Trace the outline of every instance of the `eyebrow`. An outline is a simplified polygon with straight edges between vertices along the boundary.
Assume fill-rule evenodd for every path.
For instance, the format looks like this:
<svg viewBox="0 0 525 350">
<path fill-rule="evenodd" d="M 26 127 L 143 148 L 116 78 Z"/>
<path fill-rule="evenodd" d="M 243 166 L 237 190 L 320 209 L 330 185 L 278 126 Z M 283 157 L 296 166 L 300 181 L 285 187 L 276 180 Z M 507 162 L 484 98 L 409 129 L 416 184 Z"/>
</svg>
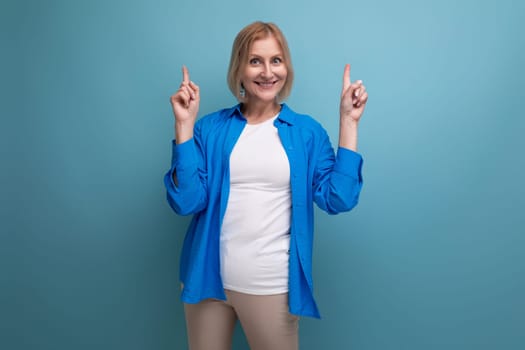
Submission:
<svg viewBox="0 0 525 350">
<path fill-rule="evenodd" d="M 251 58 L 255 57 L 257 58 L 261 58 L 264 56 L 257 54 L 251 53 L 250 52 L 248 56 Z M 282 56 L 284 55 L 280 52 L 272 55 L 269 56 L 272 57 Z"/>
</svg>

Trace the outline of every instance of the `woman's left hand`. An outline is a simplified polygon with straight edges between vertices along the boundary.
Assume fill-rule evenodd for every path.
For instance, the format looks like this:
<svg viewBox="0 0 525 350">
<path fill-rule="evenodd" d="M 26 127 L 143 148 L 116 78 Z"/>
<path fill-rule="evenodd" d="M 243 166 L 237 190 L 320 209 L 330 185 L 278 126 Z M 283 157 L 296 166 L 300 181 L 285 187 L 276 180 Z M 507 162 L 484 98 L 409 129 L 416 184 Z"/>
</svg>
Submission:
<svg viewBox="0 0 525 350">
<path fill-rule="evenodd" d="M 351 84 L 350 75 L 350 65 L 346 63 L 343 78 L 343 86 L 341 95 L 340 110 L 340 115 L 341 121 L 346 120 L 357 123 L 360 119 L 367 103 L 368 95 L 361 79 Z"/>
</svg>

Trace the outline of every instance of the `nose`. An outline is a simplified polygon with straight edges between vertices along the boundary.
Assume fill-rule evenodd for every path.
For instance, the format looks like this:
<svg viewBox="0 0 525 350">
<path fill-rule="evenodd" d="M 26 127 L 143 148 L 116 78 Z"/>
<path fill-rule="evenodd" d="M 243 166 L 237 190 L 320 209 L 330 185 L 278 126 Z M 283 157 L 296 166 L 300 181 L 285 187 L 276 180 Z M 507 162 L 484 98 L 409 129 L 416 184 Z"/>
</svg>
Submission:
<svg viewBox="0 0 525 350">
<path fill-rule="evenodd" d="M 273 76 L 272 65 L 269 63 L 271 62 L 268 62 L 264 64 L 263 69 L 261 73 L 261 76 L 266 79 L 270 78 Z"/>
</svg>

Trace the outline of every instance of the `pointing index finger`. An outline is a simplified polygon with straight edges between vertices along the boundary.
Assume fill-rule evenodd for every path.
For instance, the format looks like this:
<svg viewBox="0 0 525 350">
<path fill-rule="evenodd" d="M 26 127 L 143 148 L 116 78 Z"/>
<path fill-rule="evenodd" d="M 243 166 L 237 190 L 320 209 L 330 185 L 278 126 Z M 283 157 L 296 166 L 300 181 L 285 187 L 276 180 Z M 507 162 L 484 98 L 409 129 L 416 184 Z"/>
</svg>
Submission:
<svg viewBox="0 0 525 350">
<path fill-rule="evenodd" d="M 189 74 L 188 70 L 186 66 L 182 66 L 183 79 L 183 83 L 189 83 L 190 79 L 189 81 Z"/>
<path fill-rule="evenodd" d="M 350 64 L 346 64 L 344 69 L 343 82 L 343 88 L 345 88 L 345 89 L 351 85 L 350 74 L 351 67 Z"/>
</svg>

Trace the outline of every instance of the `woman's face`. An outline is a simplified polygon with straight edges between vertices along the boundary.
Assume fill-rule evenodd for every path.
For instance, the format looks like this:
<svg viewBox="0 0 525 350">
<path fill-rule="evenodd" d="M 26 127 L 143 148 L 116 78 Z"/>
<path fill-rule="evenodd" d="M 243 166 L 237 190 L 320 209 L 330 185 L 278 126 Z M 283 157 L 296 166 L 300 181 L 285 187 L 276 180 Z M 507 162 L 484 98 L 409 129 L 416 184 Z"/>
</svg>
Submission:
<svg viewBox="0 0 525 350">
<path fill-rule="evenodd" d="M 244 101 L 248 103 L 269 102 L 276 102 L 276 97 L 283 87 L 286 81 L 287 75 L 287 68 L 284 62 L 283 55 L 280 45 L 274 37 L 270 35 L 266 38 L 254 41 L 248 55 L 248 62 L 245 63 L 244 69 L 241 75 L 241 81 L 245 89 L 245 97 Z"/>
</svg>

